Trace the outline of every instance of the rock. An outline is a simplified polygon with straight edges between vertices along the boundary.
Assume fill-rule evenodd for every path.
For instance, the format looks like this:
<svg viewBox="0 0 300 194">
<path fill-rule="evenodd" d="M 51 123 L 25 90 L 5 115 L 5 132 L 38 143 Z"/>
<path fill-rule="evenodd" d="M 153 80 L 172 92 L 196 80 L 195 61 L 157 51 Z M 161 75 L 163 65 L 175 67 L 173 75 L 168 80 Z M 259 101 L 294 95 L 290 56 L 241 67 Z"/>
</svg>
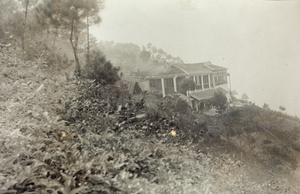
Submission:
<svg viewBox="0 0 300 194">
<path fill-rule="evenodd" d="M 131 117 L 128 119 L 128 123 L 132 123 L 136 121 L 136 117 Z"/>
<path fill-rule="evenodd" d="M 118 112 L 125 111 L 127 108 L 121 105 L 119 105 L 117 111 Z"/>
<path fill-rule="evenodd" d="M 135 118 L 140 119 L 146 117 L 146 114 L 140 114 L 135 116 L 137 117 Z"/>
<path fill-rule="evenodd" d="M 120 112 L 121 111 L 123 106 L 121 105 L 119 105 L 117 111 Z"/>
</svg>

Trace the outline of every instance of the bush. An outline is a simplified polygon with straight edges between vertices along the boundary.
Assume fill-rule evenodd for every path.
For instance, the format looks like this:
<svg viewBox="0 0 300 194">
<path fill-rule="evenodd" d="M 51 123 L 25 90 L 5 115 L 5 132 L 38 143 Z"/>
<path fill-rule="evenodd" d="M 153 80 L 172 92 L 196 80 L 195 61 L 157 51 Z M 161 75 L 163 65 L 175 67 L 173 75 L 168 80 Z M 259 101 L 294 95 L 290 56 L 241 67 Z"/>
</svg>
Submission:
<svg viewBox="0 0 300 194">
<path fill-rule="evenodd" d="M 195 88 L 195 84 L 193 80 L 191 79 L 183 79 L 183 80 L 179 82 L 179 92 L 185 95 L 187 94 L 185 93 L 189 90 L 194 90 Z"/>
<path fill-rule="evenodd" d="M 264 103 L 262 107 L 262 108 L 266 109 L 270 109 L 268 104 Z"/>
<path fill-rule="evenodd" d="M 222 112 L 226 109 L 227 105 L 227 98 L 224 93 L 220 90 L 217 90 L 214 94 L 214 95 L 211 101 L 213 106 L 214 106 L 221 112 Z"/>
<path fill-rule="evenodd" d="M 89 79 L 95 80 L 95 82 L 103 85 L 112 84 L 113 84 L 120 79 L 119 75 L 118 74 L 119 68 L 113 67 L 113 66 L 110 61 L 107 61 L 105 57 L 100 50 L 93 50 L 90 55 L 90 59 L 83 70 L 83 77 Z"/>
</svg>

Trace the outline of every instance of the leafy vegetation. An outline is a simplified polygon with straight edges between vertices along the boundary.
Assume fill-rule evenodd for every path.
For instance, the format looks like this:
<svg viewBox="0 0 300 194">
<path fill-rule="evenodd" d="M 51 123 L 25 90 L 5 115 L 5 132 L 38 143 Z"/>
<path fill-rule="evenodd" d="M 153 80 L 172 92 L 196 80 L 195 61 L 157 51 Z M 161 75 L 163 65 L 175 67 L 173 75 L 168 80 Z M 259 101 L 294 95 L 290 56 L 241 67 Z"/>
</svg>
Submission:
<svg viewBox="0 0 300 194">
<path fill-rule="evenodd" d="M 104 85 L 109 84 L 113 84 L 120 79 L 118 73 L 119 69 L 115 67 L 108 61 L 106 59 L 103 55 L 100 50 L 94 50 L 91 54 L 90 58 L 85 67 L 85 71 L 83 76 L 88 79 L 96 80 L 94 81 L 97 82 L 95 83 Z"/>
<path fill-rule="evenodd" d="M 189 90 L 194 90 L 195 88 L 195 81 L 194 83 L 193 79 L 187 78 L 183 79 L 179 82 L 178 86 L 179 84 L 179 92 L 185 95 L 187 94 L 185 93 Z"/>
<path fill-rule="evenodd" d="M 130 43 L 116 43 L 112 41 L 111 42 L 105 41 L 107 42 L 100 42 L 99 47 L 103 52 L 107 58 L 113 62 L 116 65 L 130 71 L 151 71 L 155 68 L 160 67 L 167 64 L 174 64 L 184 62 L 178 57 L 174 57 L 160 48 L 157 48 L 150 43 L 145 46 L 140 47 L 140 46 Z"/>
<path fill-rule="evenodd" d="M 227 108 L 227 104 L 228 104 L 226 95 L 220 90 L 217 90 L 214 94 L 213 98 L 211 100 L 212 105 L 216 107 L 220 112 L 222 112 Z"/>
<path fill-rule="evenodd" d="M 223 193 L 299 193 L 298 183 L 300 179 L 299 162 L 300 143 L 299 138 L 300 122 L 298 118 L 252 105 L 241 108 L 229 108 L 221 114 L 215 117 L 194 113 L 179 95 L 167 96 L 163 99 L 154 93 L 142 93 L 138 95 L 131 95 L 125 82 L 119 78 L 117 69 L 97 50 L 89 52 L 80 52 L 81 48 L 89 44 L 76 32 L 83 23 L 86 28 L 94 18 L 90 18 L 89 23 L 83 20 L 93 16 L 89 9 L 84 9 L 80 1 L 44 1 L 40 5 L 28 0 L 23 4 L 6 0 L 1 2 L 0 43 L 0 144 L 0 193 Z M 74 50 L 66 46 L 70 31 L 64 30 L 62 20 L 55 20 L 61 13 L 55 2 L 81 4 L 76 7 L 69 4 L 72 9 L 66 13 L 77 17 L 75 10 L 84 15 L 64 22 L 72 21 L 77 23 L 73 40 L 77 45 L 78 61 L 86 61 L 82 75 L 76 79 L 67 75 L 77 69 L 71 69 L 77 63 L 74 58 Z M 150 44 L 143 48 L 145 61 L 152 61 L 156 53 L 164 53 Z M 216 103 L 223 107 L 225 103 L 221 94 L 216 94 Z M 26 5 L 29 18 L 23 18 Z M 171 61 L 175 58 L 166 55 L 165 61 Z M 21 21 L 26 21 L 25 31 Z M 15 18 L 7 16 L 10 11 Z M 25 48 L 21 49 L 23 39 Z M 132 49 L 139 49 L 132 44 Z"/>
<path fill-rule="evenodd" d="M 142 94 L 138 96 L 130 96 L 121 81 L 113 85 L 100 85 L 91 80 L 74 80 L 66 83 L 64 73 L 43 67 L 39 60 L 28 62 L 17 56 L 17 67 L 14 55 L 18 52 L 9 46 L 1 57 L 3 69 L 1 71 L 1 91 L 5 91 L 1 96 L 0 121 L 2 145 L 1 150 L 0 181 L 2 192 L 18 193 L 22 192 L 77 193 L 101 192 L 106 193 L 190 193 L 194 192 L 211 193 L 269 192 L 276 193 L 297 193 L 297 189 L 289 182 L 281 178 L 280 174 L 286 173 L 291 174 L 297 170 L 297 154 L 300 149 L 296 134 L 299 130 L 299 120 L 285 116 L 287 120 L 282 123 L 282 113 L 269 112 L 254 106 L 230 111 L 217 120 L 209 117 L 193 114 L 191 110 L 181 110 L 186 106 L 178 96 L 162 100 L 151 94 Z M 253 167 L 249 171 L 247 159 L 266 165 L 266 169 L 275 169 L 276 176 L 261 176 L 259 181 L 252 180 Z M 267 132 L 261 133 L 257 126 L 264 127 L 281 141 L 270 137 Z M 150 107 L 155 107 L 157 118 L 147 117 Z M 293 142 L 292 149 L 287 152 L 282 142 Z M 265 135 L 253 140 L 253 133 L 259 133 Z M 249 144 L 239 145 L 239 137 L 243 138 L 242 142 L 249 142 Z M 171 136 L 170 131 L 176 131 L 176 136 Z M 239 130 L 241 126 L 244 127 L 242 135 Z M 244 153 L 251 153 L 251 157 L 247 157 Z M 254 150 L 253 146 L 259 147 L 259 151 Z M 277 127 L 273 131 L 268 127 Z M 285 126 L 286 131 L 279 130 Z M 292 130 L 286 126 L 294 126 Z M 256 165 L 253 169 L 260 169 Z M 240 158 L 241 149 L 243 154 Z"/>
</svg>

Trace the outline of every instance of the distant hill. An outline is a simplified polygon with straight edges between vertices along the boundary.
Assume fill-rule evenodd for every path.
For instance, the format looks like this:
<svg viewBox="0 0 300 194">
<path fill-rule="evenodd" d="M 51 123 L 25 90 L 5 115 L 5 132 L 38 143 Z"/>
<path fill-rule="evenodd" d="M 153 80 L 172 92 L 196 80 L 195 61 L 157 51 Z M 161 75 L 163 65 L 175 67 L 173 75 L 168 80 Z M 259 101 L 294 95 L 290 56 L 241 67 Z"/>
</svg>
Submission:
<svg viewBox="0 0 300 194">
<path fill-rule="evenodd" d="M 109 60 L 115 65 L 127 70 L 132 71 L 136 71 L 141 70 L 145 71 L 150 70 L 154 67 L 169 64 L 184 63 L 180 57 L 175 57 L 160 48 L 158 48 L 149 43 L 145 46 L 141 47 L 135 44 L 131 43 L 116 43 L 112 41 L 103 41 L 99 43 L 99 47 L 103 52 L 107 58 Z"/>
</svg>

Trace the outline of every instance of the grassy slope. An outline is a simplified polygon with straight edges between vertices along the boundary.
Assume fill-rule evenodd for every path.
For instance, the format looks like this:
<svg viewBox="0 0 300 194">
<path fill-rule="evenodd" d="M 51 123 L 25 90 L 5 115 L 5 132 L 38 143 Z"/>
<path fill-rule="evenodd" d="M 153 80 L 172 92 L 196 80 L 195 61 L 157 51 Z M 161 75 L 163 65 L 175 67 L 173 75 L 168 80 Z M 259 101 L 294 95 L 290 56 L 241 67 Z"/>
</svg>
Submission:
<svg viewBox="0 0 300 194">
<path fill-rule="evenodd" d="M 0 95 L 0 130 L 1 136 L 0 159 L 0 191 L 14 193 L 29 191 L 40 193 L 46 192 L 61 193 L 88 193 L 93 192 L 114 193 L 243 193 L 297 193 L 297 189 L 292 186 L 291 182 L 283 177 L 296 169 L 298 159 L 295 157 L 298 147 L 295 135 L 300 121 L 281 115 L 277 115 L 277 124 L 273 123 L 275 117 L 258 109 L 247 108 L 240 110 L 234 110 L 218 118 L 197 116 L 199 120 L 205 121 L 207 126 L 207 132 L 192 142 L 184 141 L 183 132 L 168 119 L 151 119 L 142 115 L 150 109 L 138 107 L 140 100 L 134 101 L 124 110 L 118 111 L 118 106 L 125 103 L 122 98 L 114 98 L 113 89 L 98 88 L 86 82 L 72 82 L 66 83 L 63 75 L 57 71 L 43 66 L 40 61 L 23 61 L 19 50 L 1 50 Z M 283 142 L 294 142 L 288 147 L 290 159 L 276 153 L 282 153 L 285 148 Z M 279 139 L 275 140 L 257 128 L 258 125 L 265 128 Z M 175 138 L 169 134 L 172 129 L 178 129 L 178 134 Z M 257 114 L 265 114 L 271 118 L 266 120 Z M 252 178 L 258 175 L 262 178 L 259 182 Z M 278 164 L 283 164 L 284 168 L 281 172 Z M 273 175 L 268 174 L 273 166 L 276 171 L 272 171 Z M 274 157 L 279 157 L 276 163 L 272 163 Z M 188 131 L 193 135 L 196 131 Z M 288 133 L 295 126 L 292 133 Z M 278 142 L 282 136 L 286 137 Z M 251 152 L 249 157 L 244 156 Z M 249 165 L 253 163 L 258 165 Z"/>
</svg>

